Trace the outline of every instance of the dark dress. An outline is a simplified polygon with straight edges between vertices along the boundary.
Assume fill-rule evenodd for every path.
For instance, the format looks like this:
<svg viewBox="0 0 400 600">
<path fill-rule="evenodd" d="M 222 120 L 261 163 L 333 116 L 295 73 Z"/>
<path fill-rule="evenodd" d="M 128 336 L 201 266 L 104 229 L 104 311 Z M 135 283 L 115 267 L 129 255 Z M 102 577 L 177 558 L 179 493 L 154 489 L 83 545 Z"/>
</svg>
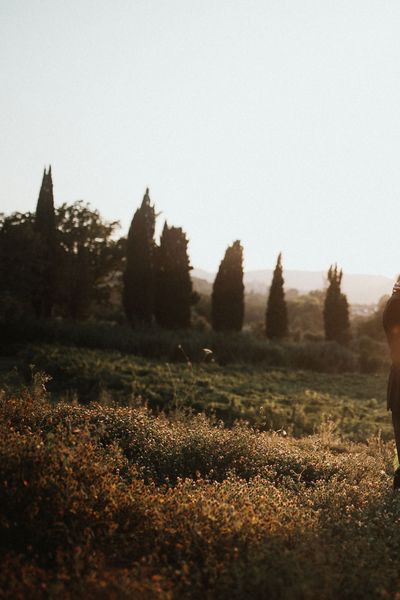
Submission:
<svg viewBox="0 0 400 600">
<path fill-rule="evenodd" d="M 383 324 L 390 350 L 391 359 L 392 363 L 389 375 L 387 389 L 387 409 L 400 414 L 400 292 L 395 292 L 389 299 L 386 304 L 383 314 Z"/>
</svg>

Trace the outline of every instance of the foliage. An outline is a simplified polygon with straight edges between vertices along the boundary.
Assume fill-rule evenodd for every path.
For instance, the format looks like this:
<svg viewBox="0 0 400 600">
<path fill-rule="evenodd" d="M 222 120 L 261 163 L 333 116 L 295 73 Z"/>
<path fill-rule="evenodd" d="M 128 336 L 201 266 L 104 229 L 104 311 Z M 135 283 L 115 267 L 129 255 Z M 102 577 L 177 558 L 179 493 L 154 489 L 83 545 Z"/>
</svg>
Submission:
<svg viewBox="0 0 400 600">
<path fill-rule="evenodd" d="M 127 319 L 132 325 L 139 324 L 150 324 L 153 318 L 155 297 L 154 266 L 155 243 L 154 238 L 156 216 L 154 207 L 151 202 L 147 188 L 141 206 L 135 211 L 129 230 L 126 248 L 126 264 L 123 279 L 124 283 L 123 296 L 123 302 Z"/>
<path fill-rule="evenodd" d="M 37 320 L 22 318 L 16 320 L 10 319 L 0 319 L 3 348 L 15 343 L 38 342 L 59 343 L 93 349 L 112 349 L 140 356 L 171 361 L 181 361 L 185 358 L 180 348 L 184 348 L 186 354 L 192 362 L 203 361 L 205 348 L 212 350 L 214 360 L 223 365 L 237 363 L 272 366 L 300 367 L 328 373 L 357 371 L 360 367 L 357 343 L 347 349 L 336 342 L 312 341 L 275 343 L 247 332 L 211 332 L 206 327 L 193 330 L 173 330 L 167 331 L 156 328 L 130 330 L 125 326 L 95 321 L 75 322 L 63 320 Z M 376 370 L 388 369 L 388 353 L 386 344 L 372 341 L 371 349 L 376 357 L 380 352 L 380 359 L 376 366 Z"/>
<path fill-rule="evenodd" d="M 329 284 L 326 294 L 323 313 L 326 340 L 331 340 L 343 344 L 347 344 L 351 336 L 350 332 L 349 313 L 347 298 L 341 291 L 341 283 L 343 274 L 342 270 L 338 271 L 337 265 L 333 266 L 331 264 L 327 276 Z"/>
<path fill-rule="evenodd" d="M 265 308 L 267 299 L 266 295 L 251 290 L 250 292 L 245 294 L 244 303 L 244 316 L 243 325 L 245 329 L 249 329 L 258 335 L 264 336 L 264 324 Z"/>
<path fill-rule="evenodd" d="M 367 336 L 358 336 L 360 337 L 353 338 L 350 344 L 350 349 L 358 354 L 359 370 L 363 373 L 375 373 L 388 367 L 388 351 L 386 343 L 377 342 L 376 340 Z"/>
<path fill-rule="evenodd" d="M 34 216 L 30 213 L 14 213 L 8 216 L 0 215 L 0 283 L 1 315 L 7 320 L 13 317 L 18 319 L 22 314 L 29 315 L 31 311 L 34 298 L 42 284 L 42 270 L 39 255 L 40 240 L 34 226 Z"/>
<path fill-rule="evenodd" d="M 314 290 L 305 294 L 298 294 L 291 299 L 287 299 L 288 320 L 291 333 L 294 338 L 309 338 L 313 336 L 323 339 L 324 330 L 323 317 L 324 292 L 321 290 Z"/>
<path fill-rule="evenodd" d="M 240 331 L 243 325 L 244 311 L 243 257 L 243 249 L 238 239 L 232 245 L 227 248 L 223 259 L 220 264 L 213 286 L 212 297 L 212 307 L 211 316 L 213 329 L 216 331 Z"/>
<path fill-rule="evenodd" d="M 38 237 L 37 254 L 37 259 L 40 263 L 40 277 L 39 284 L 34 291 L 33 301 L 36 313 L 38 317 L 51 317 L 56 294 L 57 268 L 57 254 L 56 231 L 52 176 L 50 166 L 48 172 L 44 171 L 42 183 L 37 203 L 34 223 L 34 227 Z"/>
<path fill-rule="evenodd" d="M 379 375 L 368 375 L 353 373 L 327 375 L 309 371 L 272 366 L 228 365 L 222 367 L 208 360 L 209 355 L 203 352 L 203 361 L 196 364 L 187 361 L 187 349 L 184 345 L 178 352 L 185 362 L 177 363 L 150 360 L 116 352 L 71 348 L 63 346 L 40 345 L 24 347 L 18 353 L 0 356 L 0 384 L 10 390 L 17 390 L 32 381 L 32 365 L 52 377 L 47 386 L 55 398 L 65 397 L 74 398 L 83 403 L 96 400 L 119 405 L 146 405 L 154 411 L 174 411 L 178 407 L 215 415 L 231 426 L 236 419 L 242 419 L 261 429 L 284 429 L 296 435 L 304 435 L 314 432 L 328 417 L 336 423 L 338 433 L 347 438 L 363 440 L 381 430 L 384 437 L 391 436 L 391 424 L 386 411 L 386 372 Z M 307 368 L 312 362 L 304 351 L 297 359 L 299 367 Z M 323 347 L 319 347 L 319 354 L 324 357 Z M 332 363 L 331 352 L 325 360 Z M 344 350 L 336 345 L 337 350 Z"/>
<path fill-rule="evenodd" d="M 187 250 L 188 240 L 182 229 L 177 227 L 169 227 L 165 221 L 159 245 L 156 250 L 155 273 L 156 288 L 155 305 L 155 316 L 157 324 L 166 329 L 184 329 L 190 327 L 191 319 L 191 307 L 198 299 L 198 294 L 193 291 L 190 275 L 191 268 Z"/>
<path fill-rule="evenodd" d="M 382 341 L 386 341 L 385 333 L 382 325 L 383 311 L 389 296 L 385 295 L 380 299 L 376 308 L 372 315 L 367 317 L 359 317 L 354 320 L 354 329 L 359 336 L 367 336 L 375 340 Z"/>
<path fill-rule="evenodd" d="M 69 205 L 64 203 L 56 210 L 57 239 L 58 243 L 60 268 L 58 299 L 59 306 L 64 315 L 74 319 L 88 316 L 92 302 L 96 300 L 104 300 L 105 284 L 108 274 L 121 265 L 123 246 L 122 241 L 116 241 L 111 237 L 118 226 L 118 222 L 105 222 L 98 211 L 91 208 L 89 204 L 82 201 L 78 201 Z"/>
<path fill-rule="evenodd" d="M 279 253 L 276 266 L 274 270 L 273 277 L 269 293 L 266 311 L 266 320 L 265 329 L 267 337 L 271 339 L 282 339 L 288 336 L 288 319 L 287 308 L 284 295 L 284 290 L 283 286 L 284 282 L 283 275 L 282 258 L 282 254 Z"/>
<path fill-rule="evenodd" d="M 16 213 L 0 219 L 0 292 L 2 300 L 1 314 L 3 318 L 28 316 L 30 312 L 30 304 L 34 305 L 37 313 L 43 317 L 51 311 L 72 318 L 78 318 L 87 316 L 94 301 L 106 303 L 110 290 L 107 281 L 108 274 L 120 266 L 123 253 L 123 240 L 116 241 L 111 238 L 118 224 L 103 221 L 98 211 L 92 210 L 88 204 L 79 201 L 70 205 L 64 204 L 55 210 L 55 238 L 47 249 L 40 234 L 37 230 L 33 213 Z M 56 263 L 57 268 L 56 273 L 53 268 Z"/>
<path fill-rule="evenodd" d="M 256 433 L 242 424 L 229 431 L 200 417 L 153 417 L 145 410 L 107 408 L 96 405 L 87 408 L 62 404 L 52 405 L 25 392 L 20 398 L 3 397 L 0 402 L 0 546 L 1 550 L 0 589 L 10 597 L 48 598 L 105 597 L 245 599 L 256 598 L 374 600 L 378 597 L 394 598 L 399 591 L 397 556 L 400 551 L 399 500 L 390 494 L 393 443 L 385 444 L 377 437 L 359 445 L 341 442 L 328 422 L 317 435 L 297 440 L 277 434 Z"/>
</svg>

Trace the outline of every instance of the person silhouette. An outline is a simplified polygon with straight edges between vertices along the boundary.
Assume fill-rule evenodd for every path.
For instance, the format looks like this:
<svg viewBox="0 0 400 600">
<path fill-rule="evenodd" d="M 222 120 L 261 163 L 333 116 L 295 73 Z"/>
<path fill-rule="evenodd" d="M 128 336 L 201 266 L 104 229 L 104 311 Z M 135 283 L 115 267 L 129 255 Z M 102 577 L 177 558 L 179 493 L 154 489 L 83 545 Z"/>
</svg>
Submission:
<svg viewBox="0 0 400 600">
<path fill-rule="evenodd" d="M 394 285 L 391 296 L 388 300 L 385 306 L 382 319 L 384 328 L 390 351 L 391 363 L 387 386 L 387 410 L 391 410 L 392 419 L 398 460 L 400 465 L 400 281 L 397 281 Z M 395 471 L 393 483 L 393 489 L 400 492 L 400 466 Z"/>
</svg>

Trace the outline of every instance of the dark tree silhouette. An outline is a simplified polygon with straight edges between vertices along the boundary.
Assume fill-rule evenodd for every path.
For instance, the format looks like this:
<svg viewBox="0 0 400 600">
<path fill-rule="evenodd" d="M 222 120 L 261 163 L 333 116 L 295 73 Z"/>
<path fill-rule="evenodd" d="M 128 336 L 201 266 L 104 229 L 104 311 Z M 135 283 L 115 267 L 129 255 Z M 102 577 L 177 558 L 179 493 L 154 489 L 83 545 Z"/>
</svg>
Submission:
<svg viewBox="0 0 400 600">
<path fill-rule="evenodd" d="M 118 222 L 105 222 L 98 211 L 91 208 L 89 204 L 78 201 L 70 205 L 64 203 L 56 211 L 57 234 L 58 240 L 60 270 L 57 302 L 63 314 L 74 319 L 84 318 L 89 314 L 91 303 L 95 300 L 106 300 L 105 295 L 107 288 L 105 282 L 108 274 L 120 266 L 122 257 L 119 242 L 112 239 L 112 234 L 118 226 Z"/>
<path fill-rule="evenodd" d="M 51 169 L 50 165 L 48 172 L 44 169 L 43 177 L 36 208 L 35 219 L 35 228 L 44 240 L 53 240 L 55 236 L 55 214 L 54 205 L 53 186 Z"/>
<path fill-rule="evenodd" d="M 165 223 L 160 240 L 160 244 L 156 252 L 156 261 L 155 278 L 156 282 L 155 313 L 156 322 L 162 327 L 172 329 L 190 327 L 191 319 L 191 305 L 197 301 L 198 297 L 193 291 L 190 273 L 191 268 L 187 250 L 188 242 L 186 235 L 181 228 L 170 227 Z"/>
<path fill-rule="evenodd" d="M 14 213 L 8 216 L 0 215 L 0 313 L 2 318 L 17 318 L 30 313 L 33 309 L 33 301 L 42 282 L 41 273 L 41 264 L 39 258 L 39 245 L 38 235 L 35 231 L 35 214 L 29 213 Z"/>
<path fill-rule="evenodd" d="M 37 316 L 47 318 L 51 316 L 56 294 L 56 282 L 57 250 L 55 217 L 52 176 L 50 165 L 48 172 L 44 171 L 41 187 L 38 198 L 35 216 L 35 228 L 38 238 L 38 257 L 41 273 L 38 279 L 38 284 L 33 297 L 33 304 Z"/>
<path fill-rule="evenodd" d="M 342 269 L 339 272 L 336 264 L 330 266 L 327 276 L 329 284 L 326 293 L 323 312 L 325 333 L 326 340 L 333 340 L 343 344 L 347 344 L 351 337 L 349 318 L 349 309 L 346 295 L 341 292 L 341 283 L 343 275 Z"/>
<path fill-rule="evenodd" d="M 243 325 L 244 311 L 243 257 L 243 249 L 239 240 L 230 245 L 227 249 L 224 257 L 220 264 L 213 286 L 212 297 L 212 326 L 215 331 L 240 331 Z"/>
<path fill-rule="evenodd" d="M 274 270 L 273 276 L 268 298 L 266 312 L 266 336 L 270 339 L 282 339 L 288 336 L 288 323 L 287 308 L 283 284 L 284 284 L 282 261 L 282 254 L 279 253 L 276 266 Z"/>
<path fill-rule="evenodd" d="M 132 220 L 128 235 L 127 244 L 126 266 L 123 278 L 123 302 L 126 315 L 131 325 L 151 324 L 154 312 L 154 296 L 155 292 L 154 281 L 154 265 L 155 243 L 154 238 L 156 214 L 149 196 L 149 189 L 146 190 L 141 206 L 136 211 Z"/>
</svg>

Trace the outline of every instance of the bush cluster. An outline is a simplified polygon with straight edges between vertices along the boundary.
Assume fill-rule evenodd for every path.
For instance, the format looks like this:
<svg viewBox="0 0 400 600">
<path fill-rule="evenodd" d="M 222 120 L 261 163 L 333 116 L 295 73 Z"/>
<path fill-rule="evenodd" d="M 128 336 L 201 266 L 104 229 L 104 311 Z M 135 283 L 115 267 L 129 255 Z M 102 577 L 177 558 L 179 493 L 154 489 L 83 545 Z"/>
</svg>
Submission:
<svg viewBox="0 0 400 600">
<path fill-rule="evenodd" d="M 16 398 L 3 395 L 0 401 L 0 589 L 11 598 L 83 597 L 92 598 L 272 598 L 345 599 L 394 598 L 399 590 L 397 556 L 400 551 L 400 500 L 390 495 L 390 480 L 393 445 L 372 437 L 367 444 L 342 443 L 327 425 L 319 434 L 298 440 L 274 434 L 258 433 L 243 425 L 229 430 L 200 416 L 153 416 L 144 409 L 52 404 L 41 398 L 39 380 L 35 393 Z"/>
<path fill-rule="evenodd" d="M 389 362 L 386 344 L 365 337 L 354 340 L 351 347 L 347 348 L 333 341 L 312 341 L 277 343 L 258 338 L 250 333 L 218 333 L 207 331 L 168 331 L 156 329 L 139 329 L 133 330 L 127 327 L 92 321 L 85 322 L 21 319 L 17 321 L 5 321 L 0 323 L 2 331 L 2 341 L 5 346 L 17 342 L 38 341 L 50 343 L 61 343 L 90 348 L 112 349 L 149 358 L 177 361 L 201 362 L 204 358 L 204 348 L 212 349 L 214 360 L 221 364 L 236 363 L 246 363 L 270 366 L 285 366 L 293 368 L 304 368 L 320 372 L 334 373 L 343 372 L 375 372 L 387 368 Z"/>
<path fill-rule="evenodd" d="M 170 412 L 180 408 L 215 416 L 230 427 L 238 419 L 245 420 L 260 430 L 283 429 L 297 436 L 312 434 L 327 417 L 335 421 L 340 435 L 355 440 L 363 441 L 380 430 L 385 439 L 392 436 L 392 428 L 386 409 L 386 374 L 364 374 L 358 373 L 328 374 L 311 371 L 243 364 L 221 366 L 212 362 L 194 364 L 159 361 L 113 351 L 85 349 L 68 346 L 43 344 L 23 347 L 16 353 L 0 357 L 0 384 L 10 391 L 17 391 L 24 385 L 30 385 L 37 370 L 47 373 L 51 378 L 47 385 L 54 398 L 75 399 L 84 404 L 93 401 L 119 406 L 147 406 L 154 412 Z"/>
</svg>

